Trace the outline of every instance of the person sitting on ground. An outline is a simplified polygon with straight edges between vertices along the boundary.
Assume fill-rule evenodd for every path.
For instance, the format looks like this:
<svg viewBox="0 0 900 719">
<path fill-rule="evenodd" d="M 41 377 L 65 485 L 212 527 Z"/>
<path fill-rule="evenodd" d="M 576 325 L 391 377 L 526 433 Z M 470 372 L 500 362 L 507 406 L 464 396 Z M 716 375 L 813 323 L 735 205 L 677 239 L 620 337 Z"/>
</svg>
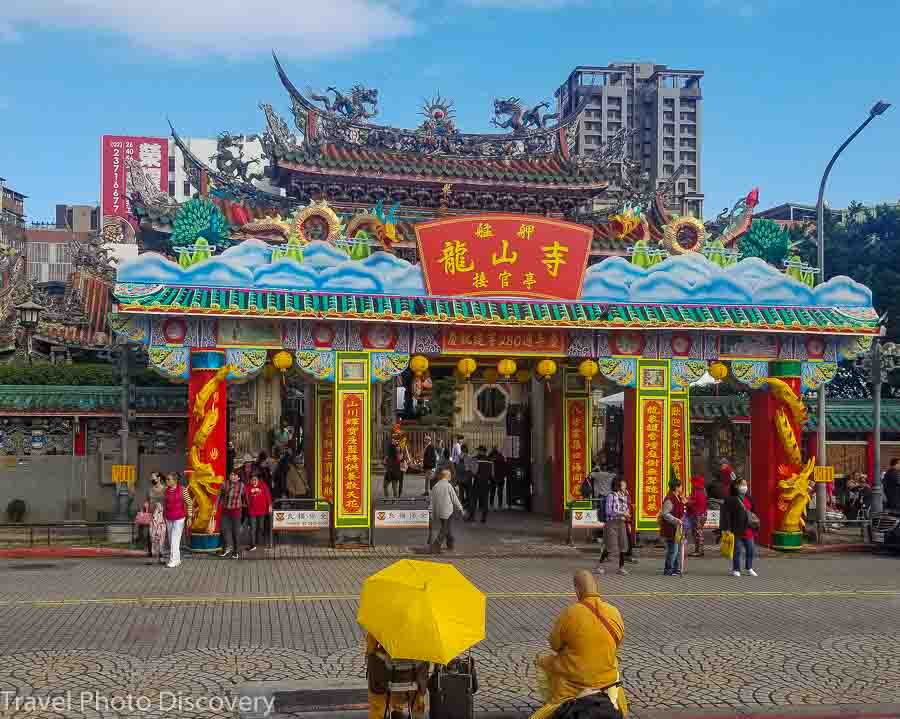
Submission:
<svg viewBox="0 0 900 719">
<path fill-rule="evenodd" d="M 549 642 L 554 654 L 536 659 L 537 667 L 546 674 L 549 680 L 547 703 L 532 715 L 531 719 L 554 719 L 576 715 L 598 717 L 622 717 L 627 715 L 627 701 L 621 683 L 617 651 L 624 637 L 624 623 L 619 610 L 601 599 L 596 580 L 588 570 L 579 570 L 574 577 L 575 590 L 578 601 L 562 611 L 550 634 Z M 579 706 L 588 711 L 575 711 Z"/>
<path fill-rule="evenodd" d="M 440 554 L 442 550 L 442 544 L 446 542 L 447 549 L 452 552 L 454 545 L 454 538 L 452 532 L 452 520 L 455 512 L 463 513 L 463 507 L 450 481 L 451 471 L 447 468 L 438 470 L 435 483 L 431 491 L 431 509 L 432 517 L 439 521 L 440 527 L 439 534 L 432 544 L 431 549 L 433 554 Z"/>
</svg>

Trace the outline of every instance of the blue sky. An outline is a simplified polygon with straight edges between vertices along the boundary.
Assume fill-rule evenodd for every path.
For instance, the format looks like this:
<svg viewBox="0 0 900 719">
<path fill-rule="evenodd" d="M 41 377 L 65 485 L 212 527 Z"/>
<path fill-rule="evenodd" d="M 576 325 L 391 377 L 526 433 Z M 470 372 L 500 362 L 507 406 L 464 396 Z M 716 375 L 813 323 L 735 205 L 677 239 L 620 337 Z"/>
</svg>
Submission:
<svg viewBox="0 0 900 719">
<path fill-rule="evenodd" d="M 265 100 L 289 118 L 289 105 L 272 67 L 270 49 L 276 49 L 298 87 L 348 86 L 358 81 L 381 89 L 382 121 L 399 126 L 417 126 L 422 99 L 438 92 L 455 100 L 459 126 L 465 131 L 488 131 L 493 97 L 517 95 L 527 102 L 548 100 L 575 65 L 647 59 L 673 67 L 705 70 L 702 181 L 710 217 L 758 184 L 763 208 L 785 201 L 814 202 L 819 178 L 832 151 L 881 98 L 900 104 L 900 4 L 888 0 L 851 3 L 834 0 L 412 0 L 163 0 L 28 0 L 0 12 L 0 58 L 5 75 L 0 87 L 0 177 L 28 196 L 27 211 L 32 220 L 51 220 L 56 202 L 96 202 L 99 192 L 99 135 L 104 134 L 166 135 L 168 115 L 183 135 L 214 136 L 222 130 L 258 131 L 264 123 L 256 104 Z M 827 196 L 831 204 L 900 200 L 900 108 L 894 107 L 870 126 L 843 155 L 832 175 Z"/>
</svg>

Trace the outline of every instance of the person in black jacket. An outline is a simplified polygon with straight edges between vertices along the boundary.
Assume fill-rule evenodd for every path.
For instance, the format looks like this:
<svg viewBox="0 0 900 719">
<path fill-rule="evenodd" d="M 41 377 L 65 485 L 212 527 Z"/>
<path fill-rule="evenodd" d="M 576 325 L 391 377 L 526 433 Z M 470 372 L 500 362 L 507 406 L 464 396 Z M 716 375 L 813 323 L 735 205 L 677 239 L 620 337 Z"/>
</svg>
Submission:
<svg viewBox="0 0 900 719">
<path fill-rule="evenodd" d="M 426 487 L 430 490 L 435 481 L 435 471 L 437 467 L 439 458 L 437 450 L 433 444 L 431 435 L 425 435 L 424 439 L 425 445 L 423 456 L 423 461 L 422 465 L 425 477 Z"/>
<path fill-rule="evenodd" d="M 753 568 L 754 548 L 754 539 L 756 531 L 759 527 L 759 521 L 755 513 L 755 504 L 748 491 L 748 485 L 745 479 L 736 479 L 732 485 L 730 495 L 726 499 L 721 512 L 720 526 L 722 531 L 729 531 L 733 533 L 735 538 L 735 544 L 732 567 L 732 575 L 737 577 L 741 576 L 741 553 L 745 553 L 745 567 L 747 574 L 754 577 L 758 576 Z"/>
<path fill-rule="evenodd" d="M 494 462 L 488 457 L 486 447 L 480 446 L 475 457 L 476 468 L 472 490 L 472 499 L 470 509 L 469 521 L 473 521 L 479 506 L 482 514 L 481 522 L 486 524 L 488 512 L 489 497 L 494 475 Z"/>
<path fill-rule="evenodd" d="M 885 508 L 893 510 L 900 510 L 900 458 L 893 458 L 890 464 L 890 468 L 885 474 L 882 481 L 885 501 Z"/>
</svg>

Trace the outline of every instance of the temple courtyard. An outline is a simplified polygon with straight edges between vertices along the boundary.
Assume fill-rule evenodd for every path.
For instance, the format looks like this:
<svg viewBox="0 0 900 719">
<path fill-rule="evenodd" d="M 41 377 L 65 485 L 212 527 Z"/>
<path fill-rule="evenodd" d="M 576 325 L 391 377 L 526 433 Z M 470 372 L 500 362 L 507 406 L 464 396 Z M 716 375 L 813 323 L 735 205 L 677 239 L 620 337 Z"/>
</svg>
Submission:
<svg viewBox="0 0 900 719">
<path fill-rule="evenodd" d="M 342 552 L 326 549 L 272 561 L 260 550 L 241 562 L 189 556 L 176 571 L 146 564 L 142 557 L 122 557 L 86 560 L 42 558 L 0 560 L 0 700 L 3 719 L 25 717 L 238 716 L 234 705 L 185 701 L 205 697 L 274 696 L 274 689 L 327 685 L 333 679 L 348 687 L 363 687 L 362 635 L 355 621 L 358 591 L 364 578 L 404 553 L 387 545 L 379 549 Z M 634 715 L 645 716 L 703 711 L 758 713 L 780 708 L 817 708 L 824 712 L 843 706 L 871 705 L 868 712 L 883 711 L 897 699 L 900 682 L 900 558 L 853 554 L 766 555 L 758 562 L 759 578 L 727 576 L 725 562 L 715 555 L 690 561 L 685 578 L 661 577 L 659 551 L 646 547 L 629 577 L 601 576 L 602 593 L 625 615 L 626 637 L 620 656 Z M 525 717 L 538 704 L 533 685 L 532 657 L 546 648 L 546 634 L 559 611 L 572 600 L 572 572 L 596 563 L 596 554 L 523 535 L 499 542 L 500 531 L 478 525 L 464 529 L 458 554 L 441 558 L 454 563 L 488 595 L 488 638 L 475 649 L 481 685 L 475 704 L 479 712 Z M 12 705 L 12 698 L 45 697 L 44 708 L 31 704 Z M 293 715 L 304 706 L 276 705 L 277 716 Z M 45 703 L 52 696 L 72 698 L 64 710 Z M 160 710 L 159 696 L 179 699 L 179 707 Z M 84 691 L 109 702 L 78 702 Z M 109 699 L 132 696 L 131 710 Z M 140 711 L 133 697 L 148 698 Z"/>
</svg>

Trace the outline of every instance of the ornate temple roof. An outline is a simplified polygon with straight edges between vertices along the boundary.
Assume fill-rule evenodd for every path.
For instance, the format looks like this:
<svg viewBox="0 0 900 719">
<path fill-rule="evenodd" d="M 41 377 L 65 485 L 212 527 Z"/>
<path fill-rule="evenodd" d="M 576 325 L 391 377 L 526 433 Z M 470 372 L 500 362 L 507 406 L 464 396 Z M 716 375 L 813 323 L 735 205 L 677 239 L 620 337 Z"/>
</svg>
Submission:
<svg viewBox="0 0 900 719">
<path fill-rule="evenodd" d="M 334 294 L 173 286 L 140 287 L 118 285 L 118 312 L 124 314 L 174 314 L 239 317 L 370 320 L 428 323 L 451 323 L 478 326 L 503 326 L 661 329 L 764 330 L 768 331 L 831 334 L 878 334 L 878 313 L 822 308 L 627 304 L 622 305 L 587 302 L 534 302 L 424 298 L 355 294 Z"/>
</svg>

